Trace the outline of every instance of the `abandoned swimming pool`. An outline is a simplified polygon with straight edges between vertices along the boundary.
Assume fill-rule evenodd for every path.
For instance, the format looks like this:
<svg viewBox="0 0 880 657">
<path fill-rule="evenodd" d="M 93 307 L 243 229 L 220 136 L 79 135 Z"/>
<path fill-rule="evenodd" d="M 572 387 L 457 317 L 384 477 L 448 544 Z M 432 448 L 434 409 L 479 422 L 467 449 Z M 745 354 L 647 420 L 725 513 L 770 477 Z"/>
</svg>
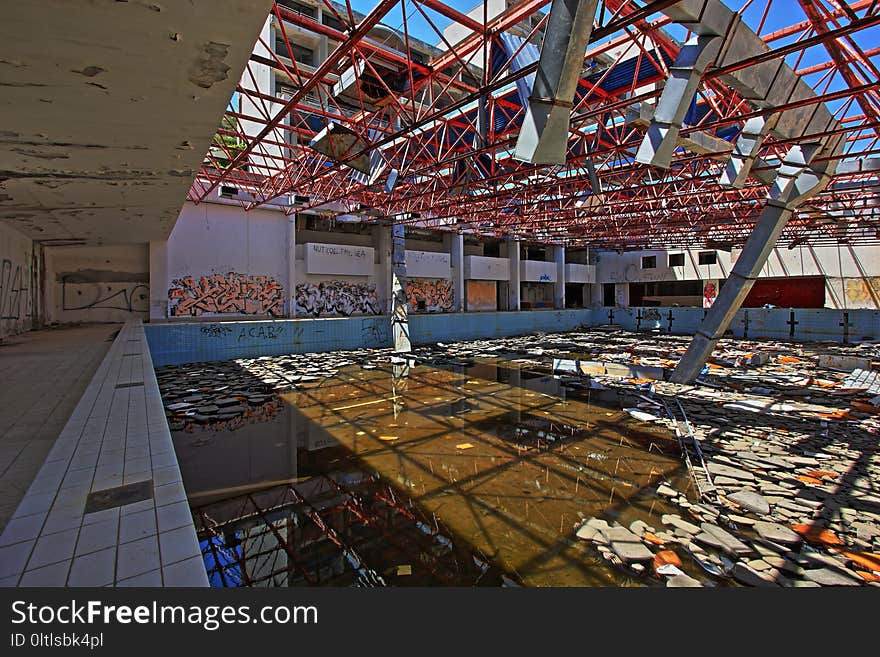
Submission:
<svg viewBox="0 0 880 657">
<path fill-rule="evenodd" d="M 621 411 L 616 395 L 580 386 L 535 368 L 535 362 L 509 354 L 428 362 L 394 357 L 386 351 L 298 355 L 159 368 L 158 379 L 169 412 L 173 438 L 210 579 L 214 586 L 379 585 L 476 585 L 581 586 L 623 584 L 631 579 L 626 571 L 612 567 L 573 535 L 585 517 L 600 516 L 627 526 L 636 520 L 654 522 L 671 507 L 655 490 L 664 480 L 686 489 L 687 476 L 672 434 L 636 426 Z"/>
</svg>

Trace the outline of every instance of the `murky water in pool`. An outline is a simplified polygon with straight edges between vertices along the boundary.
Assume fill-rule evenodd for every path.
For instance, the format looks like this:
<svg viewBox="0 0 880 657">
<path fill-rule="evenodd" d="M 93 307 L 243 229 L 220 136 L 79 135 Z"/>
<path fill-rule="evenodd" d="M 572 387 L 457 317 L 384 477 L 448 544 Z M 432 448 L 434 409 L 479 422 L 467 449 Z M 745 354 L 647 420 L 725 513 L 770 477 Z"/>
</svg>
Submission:
<svg viewBox="0 0 880 657">
<path fill-rule="evenodd" d="M 216 586 L 330 584 L 479 585 L 589 586 L 627 583 L 627 577 L 595 556 L 588 545 L 573 536 L 579 518 L 597 516 L 627 524 L 639 518 L 659 527 L 659 514 L 671 511 L 654 492 L 659 481 L 668 480 L 681 489 L 688 487 L 674 438 L 665 432 L 633 425 L 601 391 L 569 389 L 554 377 L 531 373 L 514 362 L 500 360 L 454 369 L 396 366 L 369 371 L 353 365 L 328 378 L 272 399 L 229 424 L 193 425 L 172 434 L 212 582 Z"/>
</svg>

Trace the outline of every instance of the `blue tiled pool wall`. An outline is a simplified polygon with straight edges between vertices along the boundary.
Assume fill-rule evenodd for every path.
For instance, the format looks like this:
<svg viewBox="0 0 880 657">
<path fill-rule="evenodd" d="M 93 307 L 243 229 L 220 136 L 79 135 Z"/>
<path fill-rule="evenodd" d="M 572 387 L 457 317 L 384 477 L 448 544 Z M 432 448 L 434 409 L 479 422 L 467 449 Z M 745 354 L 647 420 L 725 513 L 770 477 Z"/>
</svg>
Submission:
<svg viewBox="0 0 880 657">
<path fill-rule="evenodd" d="M 390 323 L 386 316 L 202 323 L 176 323 L 148 324 L 144 327 L 155 366 L 295 353 L 391 346 Z M 694 334 L 706 312 L 700 308 L 594 308 L 585 309 L 419 315 L 411 315 L 409 321 L 411 342 L 420 344 L 571 330 L 579 326 L 594 326 L 611 323 L 629 331 L 652 330 L 675 334 Z M 880 311 L 866 311 L 762 309 L 740 309 L 729 329 L 736 338 L 771 338 L 780 340 L 854 342 L 880 339 Z"/>
</svg>

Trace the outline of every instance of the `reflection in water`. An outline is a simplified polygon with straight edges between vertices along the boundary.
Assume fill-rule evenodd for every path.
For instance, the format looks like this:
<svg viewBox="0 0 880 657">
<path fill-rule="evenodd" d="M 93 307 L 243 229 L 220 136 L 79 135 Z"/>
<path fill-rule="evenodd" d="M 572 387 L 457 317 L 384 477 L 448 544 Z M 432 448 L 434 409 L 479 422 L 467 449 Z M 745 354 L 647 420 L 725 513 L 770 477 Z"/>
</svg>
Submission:
<svg viewBox="0 0 880 657">
<path fill-rule="evenodd" d="M 386 369 L 345 368 L 321 383 L 282 394 L 283 410 L 269 422 L 245 425 L 234 430 L 175 431 L 175 444 L 213 586 L 510 584 L 572 586 L 621 584 L 626 577 L 594 557 L 585 544 L 574 538 L 573 529 L 582 517 L 597 516 L 627 524 L 637 519 L 659 525 L 659 515 L 672 510 L 653 493 L 661 480 L 687 488 L 675 441 L 665 432 L 632 427 L 602 391 L 568 388 L 557 378 L 523 369 L 515 362 L 482 360 L 466 367 L 440 369 L 398 361 Z"/>
</svg>

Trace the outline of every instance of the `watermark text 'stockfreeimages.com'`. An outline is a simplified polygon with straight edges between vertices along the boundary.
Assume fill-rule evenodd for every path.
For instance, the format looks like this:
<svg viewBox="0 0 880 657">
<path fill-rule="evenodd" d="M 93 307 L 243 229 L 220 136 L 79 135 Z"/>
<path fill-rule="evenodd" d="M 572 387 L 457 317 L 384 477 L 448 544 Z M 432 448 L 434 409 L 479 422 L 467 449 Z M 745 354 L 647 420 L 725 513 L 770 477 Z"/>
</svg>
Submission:
<svg viewBox="0 0 880 657">
<path fill-rule="evenodd" d="M 75 600 L 58 604 L 36 604 L 20 600 L 12 602 L 12 625 L 24 625 L 30 631 L 42 625 L 110 625 L 147 624 L 162 625 L 166 624 L 199 626 L 208 631 L 215 631 L 226 625 L 259 624 L 318 624 L 318 608 L 312 605 L 305 606 L 271 605 L 255 608 L 248 605 L 179 605 L 161 604 L 157 601 L 141 605 L 108 604 L 98 600 L 80 602 Z M 52 640 L 54 636 L 35 632 L 34 636 L 45 636 Z M 13 635 L 12 644 L 23 639 Z M 30 639 L 30 634 L 23 632 L 16 634 L 25 635 Z M 92 642 L 93 634 L 87 639 Z"/>
</svg>

